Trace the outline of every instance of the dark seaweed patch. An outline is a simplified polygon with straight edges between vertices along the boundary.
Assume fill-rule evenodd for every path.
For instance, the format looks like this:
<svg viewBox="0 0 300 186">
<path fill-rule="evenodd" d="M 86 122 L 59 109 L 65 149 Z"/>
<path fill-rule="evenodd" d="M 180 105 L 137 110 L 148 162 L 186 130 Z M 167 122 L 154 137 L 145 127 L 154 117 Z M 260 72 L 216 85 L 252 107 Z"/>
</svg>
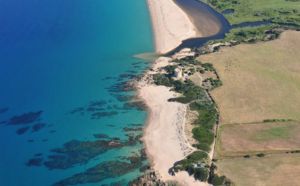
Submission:
<svg viewBox="0 0 300 186">
<path fill-rule="evenodd" d="M 27 142 L 32 143 L 35 141 L 32 139 L 28 139 Z"/>
<path fill-rule="evenodd" d="M 124 104 L 123 108 L 126 109 L 134 109 L 138 110 L 143 111 L 146 109 L 146 104 L 142 101 L 130 101 L 132 102 L 128 102 Z"/>
<path fill-rule="evenodd" d="M 102 138 L 110 138 L 108 135 L 104 134 L 94 134 L 94 137 L 99 139 Z"/>
<path fill-rule="evenodd" d="M 113 116 L 118 114 L 119 113 L 115 111 L 111 111 L 109 112 L 96 112 L 91 115 L 91 119 L 100 119 L 104 117 L 106 117 Z"/>
<path fill-rule="evenodd" d="M 142 166 L 142 158 L 138 156 L 134 157 L 130 157 L 130 162 L 118 161 L 107 161 L 99 164 L 93 167 L 88 169 L 84 172 L 77 174 L 74 175 L 70 177 L 60 181 L 54 184 L 54 186 L 60 186 L 75 185 L 79 184 L 96 183 L 108 178 L 114 178 L 119 177 L 128 173 L 141 166 Z"/>
<path fill-rule="evenodd" d="M 141 135 L 127 134 L 129 140 L 122 141 L 118 138 L 110 138 L 105 140 L 87 141 L 83 141 L 73 140 L 66 143 L 60 148 L 51 149 L 51 153 L 43 163 L 44 166 L 51 170 L 54 169 L 67 169 L 72 167 L 78 164 L 84 164 L 102 154 L 112 149 L 121 148 L 125 146 L 131 146 L 135 145 L 140 141 Z M 99 134 L 98 137 L 108 137 L 101 134 Z"/>
<path fill-rule="evenodd" d="M 130 127 L 125 127 L 124 126 L 123 131 L 128 132 L 132 132 L 141 131 L 144 129 L 141 127 L 132 128 Z"/>
<path fill-rule="evenodd" d="M 53 130 L 49 131 L 49 133 L 55 133 L 56 131 L 57 130 Z"/>
<path fill-rule="evenodd" d="M 114 96 L 117 100 L 121 102 L 125 102 L 133 100 L 135 97 L 134 95 L 128 95 L 118 94 L 114 94 Z"/>
<path fill-rule="evenodd" d="M 106 105 L 108 103 L 106 101 L 102 100 L 98 101 L 94 101 L 90 102 L 89 107 L 102 107 Z"/>
<path fill-rule="evenodd" d="M 128 185 L 126 180 L 122 180 L 108 184 L 103 184 L 100 186 L 121 186 Z"/>
<path fill-rule="evenodd" d="M 12 117 L 9 121 L 8 124 L 13 125 L 17 125 L 30 124 L 39 120 L 41 115 L 43 111 L 38 111 L 36 112 L 32 112 L 24 113 L 24 114 Z"/>
<path fill-rule="evenodd" d="M 41 158 L 33 158 L 29 160 L 27 160 L 29 161 L 25 164 L 30 167 L 33 166 L 41 166 L 43 161 L 43 159 Z"/>
<path fill-rule="evenodd" d="M 33 156 L 38 157 L 42 156 L 42 153 L 37 153 Z"/>
<path fill-rule="evenodd" d="M 8 111 L 10 109 L 7 107 L 3 107 L 5 108 L 0 108 L 0 114 L 2 114 Z"/>
<path fill-rule="evenodd" d="M 113 110 L 119 110 L 123 108 L 115 104 L 114 103 L 113 105 L 111 100 L 107 101 L 101 100 L 99 101 L 92 101 L 86 106 L 73 109 L 70 113 L 73 114 L 79 113 L 82 115 L 88 114 L 89 115 L 91 119 L 99 119 L 104 117 L 108 117 L 119 114 L 118 113 L 118 112 Z"/>
<path fill-rule="evenodd" d="M 19 135 L 21 135 L 27 132 L 30 128 L 31 127 L 23 127 L 21 128 L 20 128 L 15 132 Z"/>
<path fill-rule="evenodd" d="M 115 77 L 108 76 L 103 78 L 101 79 L 103 80 L 113 80 L 118 78 Z"/>
<path fill-rule="evenodd" d="M 65 143 L 62 148 L 56 148 L 51 151 L 55 154 L 53 155 L 48 156 L 48 160 L 43 164 L 49 169 L 66 169 L 71 167 L 77 164 L 82 164 L 87 162 L 91 159 L 111 149 L 118 148 L 119 148 L 125 145 L 118 141 L 110 140 L 84 141 L 72 140 L 72 141 Z"/>
<path fill-rule="evenodd" d="M 70 114 L 78 114 L 76 113 L 84 114 L 85 108 L 83 107 L 78 107 L 70 111 Z"/>
<path fill-rule="evenodd" d="M 118 78 L 119 81 L 128 80 L 136 78 L 136 75 L 131 73 L 132 72 L 128 73 L 125 73 L 120 75 Z"/>
<path fill-rule="evenodd" d="M 32 132 L 37 132 L 45 127 L 47 125 L 44 123 L 36 123 L 38 124 L 34 124 L 32 127 Z"/>
<path fill-rule="evenodd" d="M 133 126 L 138 127 L 140 126 L 143 126 L 143 124 L 139 123 L 133 123 L 129 125 Z"/>
<path fill-rule="evenodd" d="M 8 123 L 6 121 L 2 121 L 1 120 L 0 125 Z"/>
<path fill-rule="evenodd" d="M 114 93 L 125 92 L 134 91 L 135 89 L 135 87 L 133 83 L 128 81 L 124 82 L 120 82 L 115 84 L 110 87 L 106 88 L 110 93 Z"/>
</svg>

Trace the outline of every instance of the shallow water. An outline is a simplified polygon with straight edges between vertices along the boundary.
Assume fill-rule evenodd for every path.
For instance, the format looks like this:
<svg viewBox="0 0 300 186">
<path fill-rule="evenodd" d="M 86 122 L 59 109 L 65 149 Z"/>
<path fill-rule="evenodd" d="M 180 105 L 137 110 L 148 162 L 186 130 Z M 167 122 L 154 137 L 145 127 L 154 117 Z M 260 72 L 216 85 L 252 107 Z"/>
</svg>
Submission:
<svg viewBox="0 0 300 186">
<path fill-rule="evenodd" d="M 146 1 L 129 0 L 125 1 L 115 0 L 105 1 L 83 0 L 47 0 L 43 1 L 35 0 L 10 0 L 0 2 L 0 22 L 2 26 L 0 32 L 0 140 L 1 151 L 0 156 L 0 185 L 11 186 L 32 186 L 51 185 L 59 181 L 77 174 L 84 173 L 87 169 L 112 161 L 129 162 L 128 157 L 139 154 L 142 146 L 139 142 L 129 143 L 127 134 L 138 135 L 141 131 L 130 131 L 124 127 L 137 128 L 142 126 L 146 117 L 146 113 L 135 106 L 126 104 L 134 92 L 124 90 L 124 83 L 143 71 L 149 65 L 145 61 L 132 57 L 137 54 L 153 51 L 151 27 Z M 91 183 L 91 175 L 84 174 L 86 185 L 98 185 L 122 181 L 122 185 L 141 174 L 139 169 L 142 165 L 138 162 L 135 167 L 114 174 L 98 173 L 104 175 L 102 180 Z M 113 137 L 120 138 L 121 146 L 108 147 L 106 142 L 111 141 Z M 102 146 L 97 143 L 104 141 Z M 66 143 L 70 145 L 63 148 Z M 98 136 L 107 138 L 95 138 Z"/>
</svg>

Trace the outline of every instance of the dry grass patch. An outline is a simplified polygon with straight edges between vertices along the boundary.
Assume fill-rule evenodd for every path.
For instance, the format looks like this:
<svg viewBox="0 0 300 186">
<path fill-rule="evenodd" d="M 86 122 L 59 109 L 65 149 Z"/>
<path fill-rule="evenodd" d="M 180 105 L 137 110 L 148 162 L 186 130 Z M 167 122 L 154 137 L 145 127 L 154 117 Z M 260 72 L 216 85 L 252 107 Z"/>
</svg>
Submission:
<svg viewBox="0 0 300 186">
<path fill-rule="evenodd" d="M 218 52 L 211 54 L 200 56 L 200 61 L 213 63 L 223 82 L 223 86 L 211 92 L 216 101 L 220 109 L 222 123 L 242 123 L 263 121 L 265 119 L 272 119 L 279 118 L 300 120 L 300 51 L 300 32 L 292 31 L 285 31 L 279 39 L 269 42 L 254 44 L 246 44 L 240 45 L 230 48 L 225 48 Z"/>
<path fill-rule="evenodd" d="M 224 159 L 217 162 L 218 169 L 218 173 L 224 174 L 234 182 L 236 186 L 281 186 L 285 185 L 290 186 L 299 186 L 300 184 L 299 180 L 300 170 L 300 154 L 288 154 L 286 155 L 271 155 L 261 158 L 256 157 L 254 158 L 242 158 Z"/>
<path fill-rule="evenodd" d="M 267 153 L 277 151 L 277 152 L 282 151 L 282 152 L 296 150 L 300 149 L 300 122 L 273 122 L 271 123 L 265 123 L 243 124 L 234 124 L 224 125 L 220 127 L 219 134 L 217 141 L 217 157 L 228 156 L 232 156 L 250 154 L 261 152 Z"/>
</svg>

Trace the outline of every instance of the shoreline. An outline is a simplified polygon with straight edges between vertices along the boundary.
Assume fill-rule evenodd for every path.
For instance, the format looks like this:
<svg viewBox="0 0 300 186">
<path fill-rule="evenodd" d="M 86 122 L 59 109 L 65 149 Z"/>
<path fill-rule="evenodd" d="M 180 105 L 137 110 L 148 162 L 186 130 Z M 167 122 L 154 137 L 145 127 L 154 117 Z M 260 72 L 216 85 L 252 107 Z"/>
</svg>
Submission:
<svg viewBox="0 0 300 186">
<path fill-rule="evenodd" d="M 176 102 L 169 102 L 168 99 L 177 97 L 178 93 L 172 91 L 167 87 L 154 85 L 150 77 L 151 75 L 159 72 L 162 67 L 169 65 L 172 58 L 165 57 L 161 57 L 154 61 L 150 68 L 143 76 L 141 80 L 137 82 L 137 87 L 138 97 L 143 100 L 147 107 L 148 115 L 144 129 L 144 134 L 142 139 L 144 143 L 146 153 L 152 170 L 156 175 L 158 179 L 164 182 L 176 182 L 182 185 L 205 186 L 209 183 L 197 181 L 185 171 L 178 172 L 173 176 L 169 174 L 169 169 L 173 167 L 174 163 L 183 159 L 188 155 L 197 150 L 190 144 L 188 139 L 193 137 L 186 133 L 187 127 L 186 119 L 188 105 Z M 151 19 L 156 51 L 159 53 L 165 53 L 170 51 L 182 44 L 183 40 L 198 37 L 203 37 L 210 35 L 207 31 L 208 28 L 197 28 L 194 24 L 189 14 L 173 0 L 155 1 L 157 0 L 147 0 L 149 10 Z M 174 55 L 173 58 L 182 57 L 190 54 L 188 53 L 183 53 Z M 207 20 L 206 25 L 212 24 L 213 20 Z M 212 35 L 219 29 L 214 29 Z"/>
<path fill-rule="evenodd" d="M 147 156 L 150 163 L 151 169 L 156 174 L 158 179 L 164 182 L 176 182 L 182 185 L 187 185 L 204 186 L 209 185 L 205 182 L 197 181 L 185 171 L 178 172 L 175 176 L 169 175 L 169 169 L 173 167 L 174 163 L 183 159 L 196 150 L 189 142 L 185 132 L 186 128 L 186 123 L 187 105 L 180 103 L 170 102 L 167 100 L 179 94 L 171 91 L 167 87 L 154 85 L 149 78 L 153 73 L 158 72 L 160 68 L 169 65 L 171 58 L 160 57 L 151 64 L 152 68 L 145 73 L 140 81 L 137 82 L 137 87 L 138 97 L 143 100 L 146 105 L 148 115 L 144 129 L 143 140 Z M 147 0 L 147 2 L 150 14 L 154 36 L 156 53 L 165 53 L 170 51 L 179 46 L 183 40 L 195 37 L 203 37 L 200 30 L 195 27 L 190 18 L 173 0 L 155 1 L 157 0 Z M 171 23 L 182 23 L 180 24 L 169 24 Z"/>
</svg>

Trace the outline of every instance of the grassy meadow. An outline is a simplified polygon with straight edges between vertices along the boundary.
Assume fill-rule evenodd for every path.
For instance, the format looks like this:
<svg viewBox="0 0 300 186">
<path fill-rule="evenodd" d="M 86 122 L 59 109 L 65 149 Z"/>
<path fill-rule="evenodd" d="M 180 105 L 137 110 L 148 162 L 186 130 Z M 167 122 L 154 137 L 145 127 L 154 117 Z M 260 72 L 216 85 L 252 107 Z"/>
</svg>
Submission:
<svg viewBox="0 0 300 186">
<path fill-rule="evenodd" d="M 281 186 L 285 185 L 292 186 L 299 186 L 300 184 L 298 179 L 300 174 L 300 154 L 277 154 L 273 155 L 269 155 L 262 158 L 258 157 L 244 158 L 222 159 L 217 162 L 218 169 L 218 173 L 228 176 L 232 180 L 236 186 Z"/>
<path fill-rule="evenodd" d="M 248 44 L 244 44 L 233 47 L 225 48 L 218 52 L 200 56 L 199 60 L 203 62 L 209 62 L 213 64 L 217 71 L 224 85 L 212 91 L 212 95 L 217 103 L 221 114 L 221 124 L 227 124 L 238 123 L 261 122 L 267 119 L 287 119 L 300 120 L 300 116 L 299 112 L 300 108 L 300 75 L 300 54 L 299 50 L 300 46 L 300 32 L 292 31 L 286 31 L 281 35 L 280 39 L 268 42 L 262 42 L 254 45 Z"/>
<path fill-rule="evenodd" d="M 274 153 L 283 152 L 283 153 L 300 149 L 300 122 L 295 122 L 290 121 L 288 122 L 268 122 L 262 123 L 240 124 L 222 125 L 219 130 L 219 137 L 218 135 L 215 157 L 227 157 L 234 156 L 255 155 L 259 153 Z"/>
<path fill-rule="evenodd" d="M 261 42 L 254 44 L 243 44 L 231 47 L 222 48 L 217 52 L 200 56 L 198 61 L 212 63 L 216 69 L 217 72 L 223 85 L 211 91 L 211 94 L 217 104 L 220 115 L 220 125 L 217 135 L 214 157 L 216 159 L 217 173 L 225 176 L 231 180 L 236 186 L 273 186 L 290 185 L 295 186 L 300 185 L 297 179 L 300 174 L 300 116 L 299 112 L 300 108 L 300 54 L 299 50 L 300 46 L 300 32 L 294 31 L 286 31 L 281 34 L 279 39 L 267 42 Z"/>
</svg>

